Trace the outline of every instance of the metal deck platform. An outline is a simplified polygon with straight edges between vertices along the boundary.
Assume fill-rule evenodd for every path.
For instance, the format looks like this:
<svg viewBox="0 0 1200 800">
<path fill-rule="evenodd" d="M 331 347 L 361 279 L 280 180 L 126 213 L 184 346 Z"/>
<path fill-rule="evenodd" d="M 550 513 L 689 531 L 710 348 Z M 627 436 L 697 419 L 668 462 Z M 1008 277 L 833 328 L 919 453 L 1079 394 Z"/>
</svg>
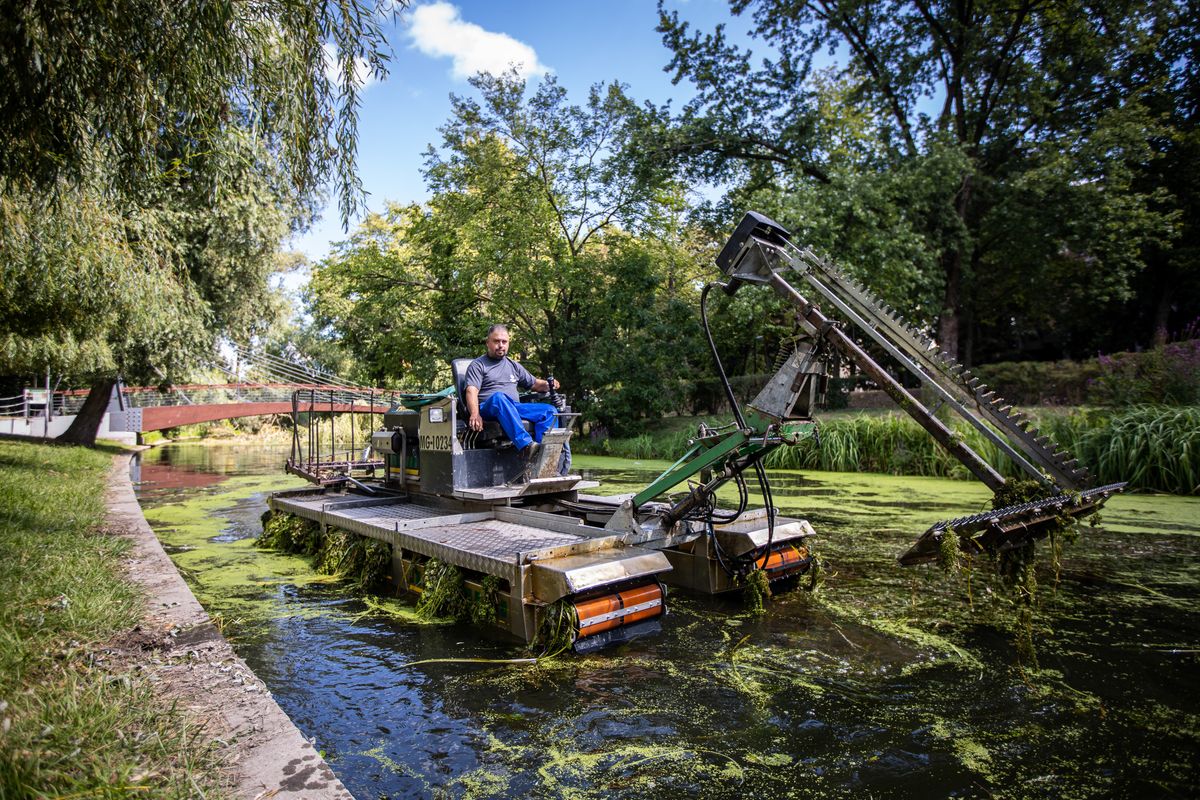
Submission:
<svg viewBox="0 0 1200 800">
<path fill-rule="evenodd" d="M 318 490 L 305 489 L 273 495 L 269 502 L 272 510 L 294 514 L 313 521 L 389 543 L 393 548 L 394 575 L 403 575 L 401 560 L 414 555 L 436 559 L 473 572 L 495 576 L 505 581 L 508 596 L 506 629 L 529 642 L 539 625 L 538 610 L 558 600 L 641 578 L 651 579 L 672 569 L 668 559 L 659 551 L 625 545 L 621 536 L 574 518 L 505 505 L 470 507 L 441 505 L 430 498 L 408 499 L 401 497 L 372 498 Z"/>
</svg>

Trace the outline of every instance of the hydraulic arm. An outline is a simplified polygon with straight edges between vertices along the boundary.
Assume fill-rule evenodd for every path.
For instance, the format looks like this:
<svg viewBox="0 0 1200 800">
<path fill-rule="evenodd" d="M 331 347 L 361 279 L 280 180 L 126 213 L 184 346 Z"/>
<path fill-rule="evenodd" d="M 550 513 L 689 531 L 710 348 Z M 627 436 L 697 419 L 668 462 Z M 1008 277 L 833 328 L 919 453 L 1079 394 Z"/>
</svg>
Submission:
<svg viewBox="0 0 1200 800">
<path fill-rule="evenodd" d="M 704 479 L 670 508 L 642 515 L 641 527 L 668 528 L 711 500 L 717 488 L 752 467 L 759 471 L 770 513 L 769 494 L 761 473 L 761 459 L 775 447 L 794 443 L 813 429 L 807 410 L 813 404 L 823 372 L 821 355 L 828 349 L 853 362 L 952 455 L 995 493 L 1006 480 L 937 415 L 944 408 L 951 410 L 987 438 L 1025 474 L 1045 485 L 1049 498 L 933 525 L 900 560 L 907 565 L 935 559 L 939 538 L 953 528 L 963 548 L 976 551 L 1011 548 L 1040 535 L 1059 518 L 1088 515 L 1125 484 L 1091 488 L 1087 470 L 969 372 L 860 285 L 808 249 L 793 244 L 788 230 L 760 214 L 747 213 L 716 260 L 729 281 L 718 285 L 730 296 L 747 284 L 767 286 L 796 307 L 806 344 L 795 348 L 743 416 L 731 392 L 729 398 L 736 420 L 734 429 L 726 433 L 702 430 L 690 451 L 631 502 L 628 513 L 636 518 L 645 503 L 700 472 Z M 926 390 L 920 395 L 936 399 L 932 409 L 875 360 L 840 323 L 826 316 L 816 301 L 828 302 L 855 329 L 871 339 Z M 717 357 L 717 367 L 728 392 L 728 384 Z"/>
</svg>

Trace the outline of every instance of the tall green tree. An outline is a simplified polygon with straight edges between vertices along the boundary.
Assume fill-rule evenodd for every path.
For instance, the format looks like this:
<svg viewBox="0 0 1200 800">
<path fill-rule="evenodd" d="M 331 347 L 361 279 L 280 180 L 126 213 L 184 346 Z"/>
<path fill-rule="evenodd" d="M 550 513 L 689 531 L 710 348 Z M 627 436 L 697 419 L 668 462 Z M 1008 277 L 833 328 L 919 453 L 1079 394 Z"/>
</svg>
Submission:
<svg viewBox="0 0 1200 800">
<path fill-rule="evenodd" d="M 431 301 L 443 288 L 425 268 L 426 260 L 413 240 L 413 228 L 422 222 L 425 212 L 418 206 L 389 203 L 383 212 L 368 215 L 347 240 L 336 245 L 331 255 L 313 266 L 303 296 L 309 319 L 304 327 L 304 355 L 324 361 L 339 361 L 352 371 L 338 373 L 375 386 L 390 386 L 413 391 L 427 389 L 448 376 L 445 360 L 448 351 L 440 338 L 455 330 L 438 326 Z"/>
<path fill-rule="evenodd" d="M 571 380 L 579 374 L 578 345 L 598 333 L 590 293 L 603 278 L 597 264 L 605 251 L 605 236 L 617 230 L 633 233 L 646 231 L 656 218 L 670 176 L 627 157 L 627 148 L 639 111 L 618 84 L 593 86 L 584 105 L 569 104 L 565 90 L 549 77 L 526 98 L 526 84 L 511 74 L 498 77 L 482 75 L 472 81 L 481 99 L 454 97 L 452 119 L 442 128 L 442 149 L 429 151 L 425 173 L 434 197 L 424 235 L 433 271 L 447 281 L 451 275 L 470 277 L 462 285 L 518 326 L 529 353 L 544 368 L 553 368 Z M 445 310 L 454 316 L 464 309 L 450 305 Z"/>
<path fill-rule="evenodd" d="M 730 0 L 733 13 L 750 17 L 751 32 L 771 53 L 760 61 L 728 40 L 723 31 L 696 33 L 676 14 L 660 10 L 660 30 L 671 53 L 674 79 L 694 83 L 698 96 L 659 134 L 660 153 L 682 159 L 693 176 L 732 183 L 731 202 L 756 200 L 800 230 L 838 231 L 832 238 L 870 244 L 862 230 L 894 233 L 918 246 L 913 258 L 926 274 L 917 283 L 936 286 L 936 335 L 945 349 L 973 358 L 974 337 L 988 339 L 993 352 L 1019 339 L 1064 338 L 1063 322 L 1091 306 L 1109 307 L 1128 298 L 1145 246 L 1171 238 L 1171 214 L 1135 179 L 1154 154 L 1150 143 L 1163 122 L 1144 102 L 1147 93 L 1166 80 L 1172 63 L 1158 47 L 1186 13 L 1185 4 L 1163 0 L 1115 0 L 1097 3 L 816 0 Z M 845 152 L 829 139 L 829 81 L 816 80 L 814 65 L 824 51 L 841 60 L 843 69 L 832 81 L 842 103 L 854 107 L 866 123 L 859 131 L 868 144 Z M 904 257 L 877 235 L 876 260 Z M 852 247 L 833 256 L 863 257 Z"/>
<path fill-rule="evenodd" d="M 1192 4 L 1193 13 L 1180 15 L 1159 45 L 1146 70 L 1163 77 L 1153 82 L 1143 101 L 1153 114 L 1165 122 L 1160 133 L 1150 140 L 1156 156 L 1138 171 L 1137 183 L 1141 191 L 1155 193 L 1162 213 L 1173 221 L 1175 237 L 1151 242 L 1145 251 L 1146 269 L 1139 279 L 1138 303 L 1132 308 L 1142 330 L 1154 330 L 1156 343 L 1163 343 L 1168 337 L 1200 336 L 1200 17 Z"/>
<path fill-rule="evenodd" d="M 316 268 L 310 288 L 313 320 L 333 337 L 353 343 L 371 377 L 427 386 L 448 376 L 448 359 L 479 353 L 488 323 L 500 321 L 514 326 L 514 350 L 535 373 L 553 373 L 586 403 L 584 389 L 629 399 L 620 407 L 659 410 L 666 394 L 660 388 L 688 371 L 687 358 L 677 357 L 695 341 L 695 332 L 680 320 L 695 291 L 696 253 L 681 236 L 682 192 L 663 169 L 631 157 L 628 150 L 642 113 L 618 85 L 594 86 L 583 105 L 573 105 L 552 78 L 532 90 L 512 74 L 498 77 L 482 75 L 472 80 L 479 99 L 454 97 L 452 118 L 442 127 L 442 147 L 428 151 L 426 177 L 433 196 L 426 207 L 391 207 L 386 214 L 368 220 L 335 255 Z M 639 362 L 633 338 L 651 348 Z M 650 338 L 643 326 L 648 320 L 657 324 Z M 639 405 L 636 396 L 656 402 Z"/>
<path fill-rule="evenodd" d="M 0 357 L 7 373 L 53 368 L 94 389 L 65 439 L 91 442 L 118 372 L 131 381 L 165 384 L 180 378 L 204 356 L 218 334 L 243 336 L 254 332 L 263 319 L 274 252 L 288 229 L 306 225 L 327 182 L 337 182 L 344 220 L 352 214 L 362 194 L 354 170 L 358 92 L 366 77 L 383 75 L 382 6 L 358 0 L 324 5 L 292 0 L 223 4 L 189 4 L 119 0 L 99 6 L 59 2 L 5 3 L 0 18 L 0 283 Z"/>
</svg>

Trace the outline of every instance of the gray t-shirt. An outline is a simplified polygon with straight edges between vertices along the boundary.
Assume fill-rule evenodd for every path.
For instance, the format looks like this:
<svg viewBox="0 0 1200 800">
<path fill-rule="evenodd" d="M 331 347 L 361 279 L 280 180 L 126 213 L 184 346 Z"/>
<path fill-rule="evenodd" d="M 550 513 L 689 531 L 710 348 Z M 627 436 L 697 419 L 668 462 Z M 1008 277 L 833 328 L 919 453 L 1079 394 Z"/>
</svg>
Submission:
<svg viewBox="0 0 1200 800">
<path fill-rule="evenodd" d="M 498 392 L 506 395 L 515 402 L 519 402 L 518 387 L 526 389 L 531 388 L 535 379 L 523 366 L 507 357 L 497 359 L 484 355 L 472 361 L 466 372 L 465 385 L 478 387 L 479 391 L 479 399 L 480 405 L 494 394 Z"/>
</svg>

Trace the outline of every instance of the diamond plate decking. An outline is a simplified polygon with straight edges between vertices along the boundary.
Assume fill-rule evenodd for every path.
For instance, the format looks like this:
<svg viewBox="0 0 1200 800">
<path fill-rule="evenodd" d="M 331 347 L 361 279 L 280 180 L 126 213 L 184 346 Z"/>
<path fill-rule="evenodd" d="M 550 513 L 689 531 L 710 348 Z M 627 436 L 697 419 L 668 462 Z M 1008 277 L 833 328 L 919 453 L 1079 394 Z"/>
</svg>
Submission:
<svg viewBox="0 0 1200 800">
<path fill-rule="evenodd" d="M 430 542 L 451 546 L 483 556 L 501 559 L 514 559 L 517 554 L 536 552 L 548 548 L 574 544 L 585 537 L 550 532 L 528 526 L 494 520 L 487 520 L 480 522 L 438 526 L 424 529 L 413 533 Z"/>
<path fill-rule="evenodd" d="M 592 553 L 618 545 L 617 538 L 600 529 L 563 518 L 555 518 L 553 526 L 496 519 L 497 513 L 513 516 L 513 510 L 466 511 L 400 498 L 362 498 L 357 496 L 324 494 L 305 490 L 277 495 L 271 499 L 272 508 L 292 513 L 331 526 L 388 542 L 395 547 L 445 561 L 461 567 L 498 576 L 515 583 L 520 581 L 522 565 L 531 561 L 582 553 Z M 531 521 L 536 523 L 538 514 L 530 514 Z"/>
</svg>

